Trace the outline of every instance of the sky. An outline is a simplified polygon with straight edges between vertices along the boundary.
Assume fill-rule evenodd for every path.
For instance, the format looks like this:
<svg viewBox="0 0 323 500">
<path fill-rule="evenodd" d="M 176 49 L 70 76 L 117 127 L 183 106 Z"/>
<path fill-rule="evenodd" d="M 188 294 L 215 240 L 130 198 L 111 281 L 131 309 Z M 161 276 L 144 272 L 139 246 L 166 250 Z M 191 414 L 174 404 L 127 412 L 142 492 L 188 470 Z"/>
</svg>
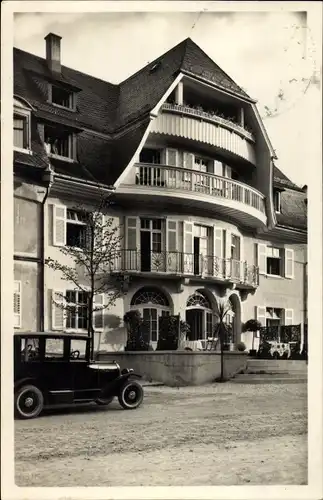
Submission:
<svg viewBox="0 0 323 500">
<path fill-rule="evenodd" d="M 320 104 L 320 72 L 317 42 L 308 24 L 306 12 L 212 12 L 204 10 L 200 12 L 127 12 L 73 13 L 39 13 L 33 12 L 16 14 L 14 22 L 14 46 L 45 58 L 45 36 L 50 32 L 60 35 L 62 39 L 61 52 L 62 64 L 113 83 L 118 83 L 189 36 L 198 45 L 253 98 L 259 101 L 257 105 L 278 158 L 276 165 L 298 185 L 308 184 L 308 180 L 313 137 L 318 123 L 311 119 Z"/>
</svg>

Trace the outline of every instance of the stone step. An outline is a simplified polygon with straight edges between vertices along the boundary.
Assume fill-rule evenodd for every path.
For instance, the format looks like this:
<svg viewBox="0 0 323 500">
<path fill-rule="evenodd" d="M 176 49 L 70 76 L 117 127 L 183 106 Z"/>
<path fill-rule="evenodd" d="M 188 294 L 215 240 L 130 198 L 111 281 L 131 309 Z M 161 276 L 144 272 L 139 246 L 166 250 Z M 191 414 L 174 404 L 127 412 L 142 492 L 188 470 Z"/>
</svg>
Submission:
<svg viewBox="0 0 323 500">
<path fill-rule="evenodd" d="M 247 368 L 244 373 L 261 375 L 266 374 L 272 375 L 273 374 L 292 374 L 296 376 L 298 375 L 307 376 L 307 370 L 287 370 L 271 367 L 266 368 L 268 369 L 260 368 L 247 367 Z"/>
<path fill-rule="evenodd" d="M 287 378 L 285 379 L 292 378 L 297 378 L 306 379 L 308 375 L 299 373 L 295 374 L 285 373 L 280 373 L 273 372 L 269 373 L 266 373 L 262 374 L 256 373 L 257 374 L 251 373 L 243 373 L 237 374 L 235 378 L 247 379 L 254 378 L 263 378 L 267 379 L 278 378 Z"/>
<path fill-rule="evenodd" d="M 241 374 L 230 380 L 232 383 L 249 384 L 294 384 L 307 383 L 307 377 L 299 375 L 300 376 L 288 375 L 290 374 L 268 375 L 269 374 L 261 375 Z"/>
</svg>

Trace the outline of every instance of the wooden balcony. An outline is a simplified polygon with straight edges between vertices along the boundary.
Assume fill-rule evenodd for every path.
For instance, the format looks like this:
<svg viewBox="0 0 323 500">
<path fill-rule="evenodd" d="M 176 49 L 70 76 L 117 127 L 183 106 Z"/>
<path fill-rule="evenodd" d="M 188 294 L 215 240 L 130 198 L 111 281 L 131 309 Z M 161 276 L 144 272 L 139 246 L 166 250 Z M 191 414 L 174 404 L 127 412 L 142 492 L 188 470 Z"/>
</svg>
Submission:
<svg viewBox="0 0 323 500">
<path fill-rule="evenodd" d="M 151 132 L 158 134 L 163 134 L 185 138 L 202 143 L 206 143 L 220 150 L 227 151 L 235 156 L 242 158 L 252 164 L 256 166 L 255 141 L 253 134 L 239 125 L 224 118 L 188 107 L 169 103 L 165 103 L 162 107 L 162 111 L 153 122 Z"/>
<path fill-rule="evenodd" d="M 214 256 L 208 256 L 179 252 L 156 252 L 133 250 L 123 250 L 115 260 L 111 268 L 111 272 L 123 272 L 129 274 L 155 274 L 160 276 L 177 277 L 197 277 L 220 282 L 228 282 L 242 285 L 245 287 L 256 288 L 259 283 L 259 274 L 258 267 L 244 262 L 232 259 L 225 259 Z"/>
</svg>

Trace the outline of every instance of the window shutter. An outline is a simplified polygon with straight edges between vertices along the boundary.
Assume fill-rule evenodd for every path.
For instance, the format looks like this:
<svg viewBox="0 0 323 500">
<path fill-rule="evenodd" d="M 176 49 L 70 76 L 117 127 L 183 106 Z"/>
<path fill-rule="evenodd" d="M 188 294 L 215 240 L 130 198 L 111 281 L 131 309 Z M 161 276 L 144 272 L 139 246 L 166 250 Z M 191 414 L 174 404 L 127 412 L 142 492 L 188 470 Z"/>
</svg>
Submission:
<svg viewBox="0 0 323 500">
<path fill-rule="evenodd" d="M 65 310 L 63 307 L 65 299 L 65 290 L 52 290 L 52 330 L 63 330 L 65 327 Z"/>
<path fill-rule="evenodd" d="M 187 274 L 192 274 L 193 272 L 193 223 L 189 222 L 184 222 L 184 273 Z"/>
<path fill-rule="evenodd" d="M 216 228 L 215 226 L 214 231 L 214 255 L 220 258 L 223 258 L 223 229 L 221 228 Z"/>
<path fill-rule="evenodd" d="M 176 166 L 178 165 L 177 156 L 177 150 L 167 148 L 165 151 L 165 161 L 166 165 L 171 166 Z"/>
<path fill-rule="evenodd" d="M 294 278 L 294 250 L 289 248 L 286 248 L 285 251 L 285 277 L 288 278 Z"/>
<path fill-rule="evenodd" d="M 184 252 L 189 254 L 193 253 L 193 223 L 189 222 L 184 222 Z"/>
<path fill-rule="evenodd" d="M 53 246 L 66 246 L 66 207 L 62 205 L 53 205 Z"/>
<path fill-rule="evenodd" d="M 170 252 L 174 252 L 178 251 L 177 238 L 177 221 L 171 220 L 167 220 L 167 251 Z"/>
<path fill-rule="evenodd" d="M 230 167 L 226 165 L 225 166 L 225 177 L 230 178 L 232 178 L 232 171 L 231 167 Z"/>
<path fill-rule="evenodd" d="M 167 264 L 167 271 L 178 272 L 180 271 L 178 261 L 179 257 L 178 246 L 178 225 L 177 221 L 171 220 L 166 220 L 167 228 L 167 256 L 166 260 Z"/>
<path fill-rule="evenodd" d="M 285 325 L 293 325 L 293 309 L 285 309 L 284 314 L 284 321 Z"/>
<path fill-rule="evenodd" d="M 16 328 L 20 328 L 21 326 L 21 281 L 14 281 L 14 293 L 13 297 L 14 319 L 14 327 Z"/>
<path fill-rule="evenodd" d="M 104 294 L 98 294 L 94 296 L 93 303 L 94 309 L 99 309 L 94 311 L 93 317 L 93 321 L 94 329 L 97 330 L 102 330 L 104 325 L 104 311 L 103 307 L 104 303 Z"/>
<path fill-rule="evenodd" d="M 218 176 L 223 176 L 223 167 L 222 162 L 218 161 L 219 160 L 214 160 L 214 174 Z"/>
<path fill-rule="evenodd" d="M 263 325 L 261 326 L 266 326 L 266 307 L 262 306 L 256 306 L 256 319 Z"/>
<path fill-rule="evenodd" d="M 257 247 L 257 264 L 259 268 L 259 273 L 262 274 L 266 274 L 267 272 L 267 248 L 265 244 L 258 244 Z"/>
<path fill-rule="evenodd" d="M 224 248 L 225 256 L 224 254 L 225 262 L 225 273 L 227 278 L 231 276 L 232 274 L 232 269 L 231 248 L 231 231 L 227 229 L 225 230 L 224 231 Z"/>
<path fill-rule="evenodd" d="M 126 249 L 129 250 L 136 250 L 138 246 L 137 229 L 138 222 L 136 217 L 126 217 L 125 219 L 126 231 Z"/>
<path fill-rule="evenodd" d="M 192 153 L 184 152 L 183 155 L 183 164 L 184 168 L 192 170 L 194 165 L 194 156 Z"/>
</svg>

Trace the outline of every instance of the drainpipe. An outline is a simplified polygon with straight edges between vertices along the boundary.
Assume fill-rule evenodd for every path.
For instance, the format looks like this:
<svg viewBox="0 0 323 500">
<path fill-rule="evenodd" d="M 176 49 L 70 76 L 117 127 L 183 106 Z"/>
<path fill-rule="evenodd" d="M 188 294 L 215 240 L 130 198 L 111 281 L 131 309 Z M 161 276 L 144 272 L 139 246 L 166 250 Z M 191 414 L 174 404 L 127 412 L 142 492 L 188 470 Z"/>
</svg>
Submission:
<svg viewBox="0 0 323 500">
<path fill-rule="evenodd" d="M 46 184 L 46 192 L 41 204 L 41 219 L 40 232 L 41 250 L 40 248 L 41 256 L 41 261 L 40 278 L 41 284 L 40 307 L 40 331 L 44 331 L 45 315 L 45 204 L 49 195 L 52 186 L 54 181 L 54 173 L 52 169 L 50 163 L 44 172 L 42 179 Z"/>
</svg>

